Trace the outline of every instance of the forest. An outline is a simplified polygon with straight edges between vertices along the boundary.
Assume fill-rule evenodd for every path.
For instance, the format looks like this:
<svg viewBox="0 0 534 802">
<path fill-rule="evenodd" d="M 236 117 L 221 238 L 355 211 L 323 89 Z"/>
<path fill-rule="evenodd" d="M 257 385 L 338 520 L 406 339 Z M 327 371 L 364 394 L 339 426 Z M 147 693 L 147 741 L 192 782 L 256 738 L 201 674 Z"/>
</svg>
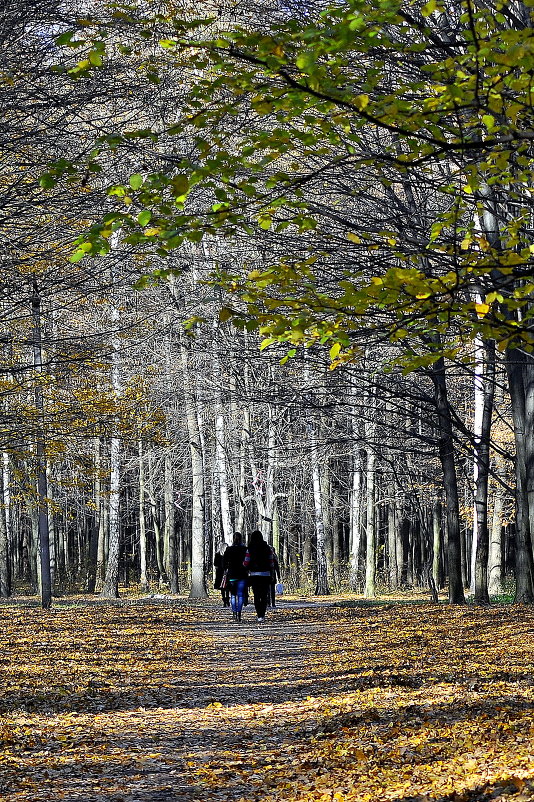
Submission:
<svg viewBox="0 0 534 802">
<path fill-rule="evenodd" d="M 437 602 L 443 591 L 452 604 L 510 598 L 527 605 L 534 600 L 534 347 L 532 317 L 532 75 L 534 56 L 530 3 L 517 2 L 350 0 L 346 2 L 222 0 L 196 5 L 168 0 L 141 3 L 23 0 L 0 11 L 2 104 L 2 224 L 0 597 L 39 593 L 43 607 L 71 591 L 116 598 L 121 587 L 202 599 L 212 584 L 214 554 L 238 532 L 259 528 L 277 551 L 288 591 L 320 595 L 351 591 L 373 600 L 378 592 L 415 589 Z"/>
<path fill-rule="evenodd" d="M 0 800 L 6 802 L 533 802 L 534 798 L 534 80 L 534 0 L 5 0 L 0 3 L 0 730 Z M 274 598 L 275 550 L 281 571 Z"/>
</svg>

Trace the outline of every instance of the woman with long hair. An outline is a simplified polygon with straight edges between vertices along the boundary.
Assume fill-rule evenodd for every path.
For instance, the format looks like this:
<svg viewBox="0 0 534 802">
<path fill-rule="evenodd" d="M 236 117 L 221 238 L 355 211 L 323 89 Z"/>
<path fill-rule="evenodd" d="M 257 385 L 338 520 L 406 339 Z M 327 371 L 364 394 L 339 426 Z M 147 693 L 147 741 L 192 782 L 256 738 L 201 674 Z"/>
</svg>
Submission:
<svg viewBox="0 0 534 802">
<path fill-rule="evenodd" d="M 253 591 L 258 624 L 264 622 L 274 566 L 273 550 L 264 539 L 262 534 L 258 529 L 250 534 L 248 546 L 243 564 L 248 569 L 250 585 Z"/>
<path fill-rule="evenodd" d="M 221 585 L 224 573 L 224 555 L 227 547 L 225 543 L 223 542 L 214 557 L 215 575 L 214 584 L 214 588 L 220 590 L 223 604 L 224 607 L 230 607 L 230 593 L 228 585 L 222 587 Z"/>
<path fill-rule="evenodd" d="M 235 532 L 233 538 L 233 544 L 226 549 L 224 556 L 224 566 L 227 576 L 234 622 L 241 622 L 242 610 L 246 594 L 247 584 L 247 571 L 243 564 L 246 553 L 246 548 L 242 543 L 242 538 L 241 533 Z"/>
</svg>

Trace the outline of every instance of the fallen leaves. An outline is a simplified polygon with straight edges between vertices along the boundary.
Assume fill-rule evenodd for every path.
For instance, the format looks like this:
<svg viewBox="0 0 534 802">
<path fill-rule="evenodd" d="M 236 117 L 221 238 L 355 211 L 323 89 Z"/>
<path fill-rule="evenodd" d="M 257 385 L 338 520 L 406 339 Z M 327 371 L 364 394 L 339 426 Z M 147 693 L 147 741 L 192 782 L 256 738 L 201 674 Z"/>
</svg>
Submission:
<svg viewBox="0 0 534 802">
<path fill-rule="evenodd" d="M 154 802 L 182 799 L 261 802 L 462 802 L 534 799 L 534 692 L 532 679 L 534 612 L 526 608 L 454 609 L 432 605 L 402 604 L 379 607 L 286 606 L 274 612 L 263 627 L 229 624 L 226 613 L 211 604 L 192 605 L 182 600 L 170 603 L 81 604 L 74 608 L 57 606 L 52 612 L 8 606 L 0 607 L 0 784 L 5 802 L 33 802 L 53 798 L 91 802 L 148 799 Z"/>
</svg>

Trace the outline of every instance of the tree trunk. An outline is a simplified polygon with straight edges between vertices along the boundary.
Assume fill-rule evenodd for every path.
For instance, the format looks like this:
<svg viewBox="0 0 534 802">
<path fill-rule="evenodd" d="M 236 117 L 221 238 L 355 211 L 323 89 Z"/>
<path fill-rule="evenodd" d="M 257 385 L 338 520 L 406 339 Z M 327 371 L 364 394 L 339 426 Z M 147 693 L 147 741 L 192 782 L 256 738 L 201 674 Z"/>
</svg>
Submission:
<svg viewBox="0 0 534 802">
<path fill-rule="evenodd" d="M 399 584 L 399 572 L 397 562 L 397 511 L 395 501 L 390 501 L 387 506 L 387 531 L 388 553 L 388 568 L 390 587 L 392 589 L 397 589 Z"/>
<path fill-rule="evenodd" d="M 8 598 L 11 594 L 11 580 L 9 543 L 5 499 L 4 472 L 0 465 L 0 598 Z"/>
<path fill-rule="evenodd" d="M 176 548 L 175 520 L 174 499 L 174 487 L 171 455 L 168 449 L 164 461 L 164 560 L 165 570 L 169 584 L 169 589 L 172 594 L 179 594 L 178 572 Z"/>
<path fill-rule="evenodd" d="M 218 498 L 219 508 L 213 510 L 213 516 L 220 516 L 222 528 L 222 538 L 227 545 L 232 545 L 233 531 L 231 514 L 230 509 L 228 471 L 225 441 L 225 422 L 222 409 L 222 405 L 219 400 L 217 404 L 217 409 L 215 421 L 216 455 L 217 478 L 219 491 Z M 219 547 L 218 542 L 214 546 Z"/>
<path fill-rule="evenodd" d="M 534 570 L 532 544 L 532 534 L 534 528 L 534 360 L 518 349 L 509 349 L 506 353 L 506 365 L 514 426 L 514 433 L 516 449 L 516 584 L 515 602 L 529 604 L 534 603 Z M 531 521 L 531 508 L 533 517 Z"/>
<path fill-rule="evenodd" d="M 433 504 L 432 513 L 432 527 L 433 549 L 432 572 L 433 581 L 436 589 L 442 587 L 440 572 L 441 556 L 441 502 L 438 498 Z"/>
<path fill-rule="evenodd" d="M 118 591 L 119 573 L 120 538 L 120 441 L 118 437 L 112 436 L 110 447 L 110 480 L 108 541 L 106 567 L 103 585 L 100 595 L 104 598 L 116 598 L 120 595 Z"/>
<path fill-rule="evenodd" d="M 366 550 L 365 573 L 365 587 L 364 594 L 365 598 L 370 599 L 375 598 L 376 594 L 376 533 L 375 510 L 375 466 L 376 458 L 373 451 L 368 451 L 367 457 L 366 476 Z"/>
<path fill-rule="evenodd" d="M 314 514 L 316 541 L 316 580 L 315 595 L 329 595 L 327 564 L 325 549 L 324 524 L 324 518 L 322 502 L 321 482 L 317 442 L 317 437 L 314 421 L 307 424 L 310 441 L 310 455 L 312 475 L 312 483 Z"/>
<path fill-rule="evenodd" d="M 443 476 L 448 540 L 448 551 L 447 558 L 449 586 L 449 602 L 453 604 L 464 604 L 465 600 L 462 579 L 461 541 L 458 490 L 454 453 L 453 426 L 446 385 L 445 360 L 441 357 L 434 363 L 431 373 L 434 386 L 434 395 L 439 427 L 439 453 Z"/>
<path fill-rule="evenodd" d="M 146 496 L 145 479 L 145 470 L 143 444 L 140 438 L 138 444 L 139 468 L 139 545 L 140 567 L 140 589 L 142 593 L 148 593 L 149 587 L 147 572 L 147 550 L 146 521 L 145 500 Z"/>
<path fill-rule="evenodd" d="M 184 386 L 184 398 L 191 459 L 192 479 L 192 515 L 191 530 L 192 534 L 191 559 L 191 581 L 190 598 L 207 598 L 207 591 L 205 575 L 204 520 L 205 493 L 204 482 L 202 450 L 195 395 L 192 387 L 185 344 L 181 342 L 180 347 Z"/>
<path fill-rule="evenodd" d="M 349 537 L 350 549 L 349 584 L 352 591 L 358 591 L 359 587 L 359 561 L 361 541 L 361 506 L 362 502 L 361 491 L 362 477 L 361 454 L 359 446 L 356 446 L 353 452 L 352 459 L 352 478 L 350 494 L 350 504 L 349 517 L 350 533 Z"/>
<path fill-rule="evenodd" d="M 35 404 L 38 418 L 36 444 L 36 457 L 37 479 L 39 555 L 39 584 L 41 596 L 41 605 L 43 609 L 50 609 L 52 602 L 52 582 L 50 562 L 50 548 L 48 510 L 44 420 L 44 401 L 41 384 L 41 376 L 43 371 L 42 360 L 41 335 L 41 300 L 36 278 L 34 279 L 32 297 L 33 339 L 33 346 L 34 368 L 36 373 L 35 394 Z"/>
<path fill-rule="evenodd" d="M 502 537 L 502 521 L 504 501 L 504 492 L 501 486 L 497 485 L 493 499 L 493 508 L 488 567 L 488 589 L 490 595 L 498 595 L 502 593 L 503 589 L 503 560 Z"/>
<path fill-rule="evenodd" d="M 478 430 L 475 441 L 475 509 L 473 535 L 476 544 L 475 553 L 474 599 L 476 603 L 489 604 L 488 579 L 489 532 L 488 523 L 488 495 L 490 460 L 490 442 L 495 386 L 495 346 L 493 341 L 486 343 L 486 368 L 482 377 L 481 396 L 482 406 Z"/>
<path fill-rule="evenodd" d="M 533 357 L 520 349 L 511 347 L 505 350 L 505 361 L 512 412 L 516 453 L 515 465 L 516 469 L 516 585 L 515 602 L 530 604 L 534 602 L 534 565 L 533 544 L 534 522 L 534 361 Z M 485 199 L 483 212 L 481 218 L 481 226 L 490 245 L 497 250 L 501 250 L 502 245 L 500 235 L 498 205 L 493 188 L 486 183 L 480 186 L 480 195 Z M 516 323 L 515 317 L 516 313 L 505 304 L 501 308 L 502 315 Z M 501 274 L 497 273 L 495 277 L 498 283 L 504 280 Z M 513 288 L 507 287 L 508 292 Z"/>
</svg>

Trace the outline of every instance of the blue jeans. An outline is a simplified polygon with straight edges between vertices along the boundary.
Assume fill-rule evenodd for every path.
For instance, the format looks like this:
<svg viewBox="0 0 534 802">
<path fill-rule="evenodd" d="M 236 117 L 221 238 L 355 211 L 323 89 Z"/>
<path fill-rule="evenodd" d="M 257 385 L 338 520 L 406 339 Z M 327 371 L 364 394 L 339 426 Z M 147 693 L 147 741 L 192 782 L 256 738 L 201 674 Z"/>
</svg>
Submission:
<svg viewBox="0 0 534 802">
<path fill-rule="evenodd" d="M 245 591 L 247 586 L 247 579 L 242 579 L 240 580 L 230 580 L 231 607 L 233 612 L 240 614 L 243 607 Z"/>
</svg>

